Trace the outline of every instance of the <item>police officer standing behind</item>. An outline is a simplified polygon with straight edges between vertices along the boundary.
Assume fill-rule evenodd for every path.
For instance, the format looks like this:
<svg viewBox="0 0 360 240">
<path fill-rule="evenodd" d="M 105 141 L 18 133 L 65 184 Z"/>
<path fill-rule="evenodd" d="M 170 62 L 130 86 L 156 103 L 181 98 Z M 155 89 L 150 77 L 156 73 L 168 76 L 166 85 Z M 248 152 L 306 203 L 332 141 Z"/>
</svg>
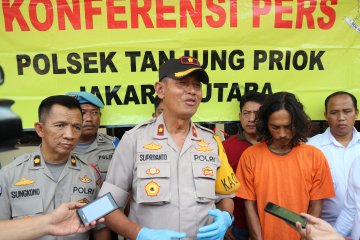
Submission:
<svg viewBox="0 0 360 240">
<path fill-rule="evenodd" d="M 191 121 L 191 117 L 195 114 L 202 99 L 202 83 L 207 84 L 209 80 L 207 74 L 201 67 L 197 59 L 190 57 L 182 57 L 178 59 L 170 59 L 161 65 L 159 69 L 159 81 L 155 85 L 155 89 L 164 106 L 164 111 L 161 115 L 135 127 L 124 135 L 112 159 L 107 177 L 101 189 L 100 194 L 111 192 L 120 207 L 125 205 L 131 191 L 129 219 L 118 210 L 108 215 L 105 219 L 106 224 L 112 229 L 130 239 L 144 240 L 153 239 L 162 240 L 183 238 L 188 239 L 222 239 L 227 229 L 232 223 L 233 202 L 231 198 L 234 194 L 215 194 L 215 187 L 217 175 L 221 170 L 217 143 L 214 139 L 212 131 L 195 124 Z"/>
<path fill-rule="evenodd" d="M 98 189 L 94 170 L 84 162 L 71 154 L 80 136 L 82 127 L 82 118 L 80 105 L 74 98 L 69 96 L 60 95 L 46 98 L 40 104 L 38 113 L 39 121 L 35 123 L 35 129 L 37 133 L 42 140 L 40 147 L 33 153 L 22 155 L 0 170 L 0 220 L 14 219 L 23 217 L 49 213 L 61 204 L 65 202 L 74 201 L 86 203 L 95 199 Z M 40 239 L 75 239 L 79 240 L 84 239 L 88 239 L 88 233 L 83 233 L 64 237 L 46 236 Z M 108 229 L 103 227 L 101 230 L 96 231 L 94 235 L 95 239 L 107 239 L 110 235 Z"/>
<path fill-rule="evenodd" d="M 102 133 L 97 133 L 100 125 L 101 115 L 100 109 L 104 108 L 104 104 L 94 95 L 90 93 L 86 92 L 68 92 L 67 95 L 74 96 L 80 104 L 82 110 L 83 118 L 83 123 L 82 130 L 79 142 L 73 152 L 73 153 L 86 161 L 88 161 L 91 166 L 95 168 L 97 172 L 101 177 L 101 183 L 105 180 L 109 165 L 114 151 L 119 142 L 119 139 Z"/>
</svg>

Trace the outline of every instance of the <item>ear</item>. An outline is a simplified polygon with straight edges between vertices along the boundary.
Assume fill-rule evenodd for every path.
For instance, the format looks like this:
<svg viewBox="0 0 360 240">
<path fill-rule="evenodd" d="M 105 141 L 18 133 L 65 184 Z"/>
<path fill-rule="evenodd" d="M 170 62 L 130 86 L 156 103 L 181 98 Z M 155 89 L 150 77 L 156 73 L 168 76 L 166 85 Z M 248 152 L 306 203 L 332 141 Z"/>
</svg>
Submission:
<svg viewBox="0 0 360 240">
<path fill-rule="evenodd" d="M 325 120 L 327 120 L 327 112 L 325 110 L 324 115 Z"/>
<path fill-rule="evenodd" d="M 163 82 L 156 82 L 154 86 L 156 93 L 160 99 L 163 99 L 164 97 L 165 87 L 165 83 Z"/>
<path fill-rule="evenodd" d="M 43 126 L 41 122 L 36 122 L 34 125 L 35 130 L 39 137 L 42 138 L 44 135 L 43 130 Z"/>
<path fill-rule="evenodd" d="M 241 121 L 241 115 L 242 115 L 240 111 L 239 113 L 239 121 Z"/>
</svg>

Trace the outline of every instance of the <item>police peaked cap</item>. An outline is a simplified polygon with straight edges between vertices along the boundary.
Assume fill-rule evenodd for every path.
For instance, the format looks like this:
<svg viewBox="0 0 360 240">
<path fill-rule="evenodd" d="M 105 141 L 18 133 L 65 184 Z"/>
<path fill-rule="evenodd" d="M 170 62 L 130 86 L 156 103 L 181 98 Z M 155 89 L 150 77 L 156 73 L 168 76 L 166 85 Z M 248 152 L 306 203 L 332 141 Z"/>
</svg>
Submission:
<svg viewBox="0 0 360 240">
<path fill-rule="evenodd" d="M 104 108 L 104 104 L 102 103 L 100 99 L 93 94 L 86 92 L 69 92 L 65 94 L 71 96 L 72 96 L 81 104 L 91 104 L 99 108 Z"/>
<path fill-rule="evenodd" d="M 207 74 L 203 68 L 200 65 L 199 61 L 195 58 L 188 56 L 184 56 L 178 59 L 170 59 L 163 63 L 159 68 L 159 80 L 161 81 L 163 78 L 168 77 L 173 78 L 171 79 L 179 80 L 187 76 L 192 73 L 195 73 L 201 82 L 205 84 L 209 83 L 209 78 Z"/>
</svg>

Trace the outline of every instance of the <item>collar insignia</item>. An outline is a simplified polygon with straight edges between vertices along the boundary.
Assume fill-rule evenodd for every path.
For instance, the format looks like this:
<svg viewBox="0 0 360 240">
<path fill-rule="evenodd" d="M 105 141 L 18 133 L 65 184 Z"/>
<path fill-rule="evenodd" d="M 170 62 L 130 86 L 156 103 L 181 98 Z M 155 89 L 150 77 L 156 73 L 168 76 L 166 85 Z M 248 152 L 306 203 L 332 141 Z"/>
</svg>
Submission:
<svg viewBox="0 0 360 240">
<path fill-rule="evenodd" d="M 213 176 L 213 171 L 209 166 L 205 166 L 207 167 L 202 168 L 203 174 L 205 176 Z"/>
<path fill-rule="evenodd" d="M 71 156 L 71 165 L 75 167 L 77 166 L 77 161 L 75 156 Z"/>
<path fill-rule="evenodd" d="M 146 174 L 153 175 L 159 174 L 160 172 L 160 170 L 155 167 L 151 167 L 153 168 L 150 168 L 146 170 Z"/>
<path fill-rule="evenodd" d="M 152 197 L 157 196 L 160 190 L 160 185 L 153 181 L 150 181 L 150 182 L 146 184 L 145 189 L 147 196 Z"/>
<path fill-rule="evenodd" d="M 162 148 L 162 146 L 160 145 L 158 145 L 152 142 L 152 143 L 144 145 L 143 148 L 150 150 L 158 150 Z"/>
<path fill-rule="evenodd" d="M 87 203 L 90 201 L 86 198 L 83 198 L 77 201 L 80 203 Z"/>
<path fill-rule="evenodd" d="M 192 131 L 193 137 L 197 138 L 195 137 L 197 137 L 197 132 L 195 126 L 192 126 Z"/>
<path fill-rule="evenodd" d="M 92 180 L 89 178 L 88 177 L 86 174 L 84 177 L 79 178 L 81 182 L 86 183 L 90 183 Z"/>
<path fill-rule="evenodd" d="M 164 124 L 160 124 L 158 125 L 157 134 L 159 136 L 164 136 Z"/>
<path fill-rule="evenodd" d="M 199 146 L 200 147 L 196 148 L 196 150 L 204 152 L 212 151 L 213 149 L 208 147 L 209 143 L 205 142 L 203 139 L 199 142 L 198 143 Z"/>
<path fill-rule="evenodd" d="M 15 186 L 24 186 L 29 185 L 33 183 L 34 183 L 34 181 L 29 179 L 23 178 L 21 178 L 17 183 L 16 181 Z"/>
<path fill-rule="evenodd" d="M 41 165 L 41 163 L 40 156 L 38 155 L 36 155 L 33 160 L 34 167 L 37 167 Z"/>
</svg>

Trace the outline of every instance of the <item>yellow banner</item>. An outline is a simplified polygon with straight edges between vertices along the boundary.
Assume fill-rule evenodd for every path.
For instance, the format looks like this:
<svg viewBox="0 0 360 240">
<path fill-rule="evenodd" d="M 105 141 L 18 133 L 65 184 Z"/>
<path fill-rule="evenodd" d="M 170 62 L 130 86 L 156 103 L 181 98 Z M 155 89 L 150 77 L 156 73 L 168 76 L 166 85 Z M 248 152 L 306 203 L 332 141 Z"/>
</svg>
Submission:
<svg viewBox="0 0 360 240">
<path fill-rule="evenodd" d="M 327 95 L 335 91 L 345 90 L 360 96 L 360 38 L 360 2 L 356 0 L 244 0 L 180 0 L 145 0 L 141 1 L 115 0 L 0 0 L 2 6 L 0 10 L 0 64 L 4 73 L 0 82 L 0 98 L 9 98 L 15 100 L 13 110 L 22 116 L 24 128 L 32 128 L 37 118 L 37 109 L 40 102 L 45 97 L 70 91 L 89 91 L 97 95 L 106 105 L 103 112 L 102 125 L 115 126 L 134 124 L 150 118 L 153 111 L 152 101 L 155 95 L 153 85 L 158 79 L 158 66 L 167 59 L 190 55 L 198 58 L 210 77 L 210 84 L 203 86 L 203 101 L 198 112 L 194 117 L 194 121 L 207 122 L 230 121 L 238 120 L 239 99 L 247 91 L 257 91 L 267 93 L 286 91 L 294 92 L 305 106 L 306 111 L 313 120 L 323 119 L 324 101 Z"/>
</svg>

